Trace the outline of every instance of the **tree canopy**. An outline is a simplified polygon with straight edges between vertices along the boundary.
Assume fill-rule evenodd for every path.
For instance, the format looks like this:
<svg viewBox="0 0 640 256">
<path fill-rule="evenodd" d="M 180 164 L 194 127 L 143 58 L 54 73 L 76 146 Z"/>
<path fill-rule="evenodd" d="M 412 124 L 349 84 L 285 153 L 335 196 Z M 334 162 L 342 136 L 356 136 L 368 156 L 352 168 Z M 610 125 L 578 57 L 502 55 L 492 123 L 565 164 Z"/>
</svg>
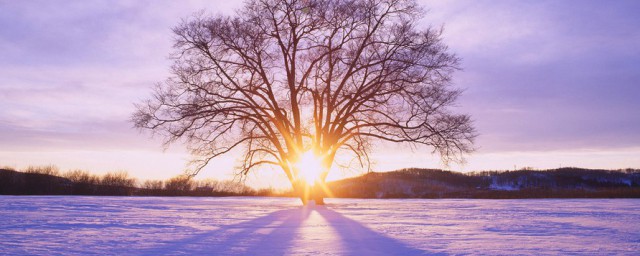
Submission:
<svg viewBox="0 0 640 256">
<path fill-rule="evenodd" d="M 233 16 L 209 15 L 202 12 L 184 20 L 173 29 L 175 39 L 171 77 L 156 86 L 153 97 L 139 104 L 132 118 L 136 127 L 150 129 L 161 135 L 168 144 L 182 139 L 196 158 L 194 175 L 212 159 L 239 147 L 245 150 L 240 173 L 245 174 L 262 165 L 275 165 L 281 167 L 293 185 L 299 179 L 300 171 L 295 165 L 306 151 L 313 152 L 322 159 L 324 180 L 337 154 L 352 155 L 362 167 L 369 167 L 372 142 L 377 140 L 424 146 L 439 154 L 444 161 L 459 160 L 462 155 L 471 151 L 475 132 L 468 115 L 453 113 L 451 109 L 461 92 L 451 85 L 452 73 L 459 68 L 459 58 L 448 50 L 441 37 L 442 29 L 418 26 L 418 20 L 425 14 L 415 1 L 401 0 L 251 0 Z"/>
</svg>

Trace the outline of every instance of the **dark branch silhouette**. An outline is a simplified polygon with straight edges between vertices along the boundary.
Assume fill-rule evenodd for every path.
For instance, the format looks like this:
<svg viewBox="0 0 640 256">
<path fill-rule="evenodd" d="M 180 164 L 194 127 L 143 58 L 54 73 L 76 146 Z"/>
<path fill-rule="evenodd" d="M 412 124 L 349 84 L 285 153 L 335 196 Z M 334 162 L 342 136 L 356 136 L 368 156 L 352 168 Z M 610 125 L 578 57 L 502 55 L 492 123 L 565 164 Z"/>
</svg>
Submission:
<svg viewBox="0 0 640 256">
<path fill-rule="evenodd" d="M 322 158 L 324 171 L 319 180 L 323 183 L 338 153 L 353 156 L 363 168 L 369 168 L 371 141 L 377 140 L 427 146 L 440 155 L 444 162 L 461 160 L 462 155 L 471 151 L 475 134 L 469 116 L 452 113 L 449 109 L 455 102 L 461 91 L 451 87 L 451 75 L 458 67 L 459 60 L 441 40 L 441 29 L 418 28 L 416 22 L 424 13 L 414 1 L 395 0 L 381 1 L 299 0 L 261 0 L 248 2 L 235 16 L 210 16 L 202 13 L 185 20 L 173 30 L 175 37 L 172 76 L 157 86 L 153 97 L 139 105 L 132 118 L 136 127 L 153 130 L 164 138 L 166 145 L 183 139 L 195 157 L 192 175 L 196 174 L 214 158 L 239 147 L 245 150 L 240 174 L 245 174 L 264 165 L 274 165 L 282 168 L 295 189 L 301 191 L 300 170 L 294 165 L 304 152 L 311 151 Z"/>
</svg>

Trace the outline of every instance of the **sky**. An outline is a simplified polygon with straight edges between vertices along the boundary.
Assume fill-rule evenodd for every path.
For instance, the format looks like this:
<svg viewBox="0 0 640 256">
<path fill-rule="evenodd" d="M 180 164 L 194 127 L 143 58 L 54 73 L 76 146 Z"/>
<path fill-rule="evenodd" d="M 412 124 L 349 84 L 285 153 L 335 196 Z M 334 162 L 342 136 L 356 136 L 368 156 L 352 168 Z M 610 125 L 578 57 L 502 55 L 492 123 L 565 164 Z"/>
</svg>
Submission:
<svg viewBox="0 0 640 256">
<path fill-rule="evenodd" d="M 470 114 L 479 133 L 475 152 L 467 156 L 464 164 L 443 165 L 426 147 L 413 149 L 402 145 L 380 144 L 374 148 L 375 172 L 410 167 L 441 168 L 464 172 L 484 170 L 511 170 L 525 167 L 552 168 L 572 166 L 590 168 L 640 168 L 640 46 L 640 1 L 503 1 L 452 0 L 448 1 L 418 1 L 428 11 L 420 25 L 444 27 L 443 40 L 462 60 L 462 69 L 454 74 L 455 87 L 465 90 L 454 111 Z M 183 19 L 200 10 L 216 14 L 234 15 L 233 10 L 243 6 L 240 1 L 16 1 L 0 0 L 0 165 L 21 169 L 31 165 L 57 165 L 61 170 L 82 169 L 99 174 L 114 171 L 125 171 L 140 179 L 164 179 L 181 174 L 190 158 L 181 143 L 164 148 L 159 139 L 133 128 L 128 119 L 134 110 L 133 104 L 150 96 L 152 87 L 169 76 L 172 29 Z M 232 179 L 237 153 L 216 160 L 200 174 L 199 178 Z M 248 183 L 258 187 L 281 186 L 287 183 L 281 170 L 273 169 L 250 174 Z M 331 171 L 330 179 L 359 174 L 359 169 Z"/>
</svg>

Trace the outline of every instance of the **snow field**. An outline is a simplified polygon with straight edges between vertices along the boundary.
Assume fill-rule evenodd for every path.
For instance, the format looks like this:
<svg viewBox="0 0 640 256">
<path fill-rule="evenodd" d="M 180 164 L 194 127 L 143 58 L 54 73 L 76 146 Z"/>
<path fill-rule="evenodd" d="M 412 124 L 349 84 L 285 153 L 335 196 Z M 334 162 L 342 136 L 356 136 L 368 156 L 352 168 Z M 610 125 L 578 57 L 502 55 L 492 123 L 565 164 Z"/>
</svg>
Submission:
<svg viewBox="0 0 640 256">
<path fill-rule="evenodd" d="M 635 255 L 640 251 L 640 199 L 559 199 L 525 200 L 413 199 L 381 200 L 345 199 L 327 199 L 328 206 L 301 207 L 299 200 L 288 198 L 257 198 L 241 197 L 219 198 L 24 196 L 0 196 L 0 255 L 85 255 L 89 254 L 110 255 L 390 255 L 471 254 L 547 255 L 556 254 L 612 254 Z"/>
</svg>

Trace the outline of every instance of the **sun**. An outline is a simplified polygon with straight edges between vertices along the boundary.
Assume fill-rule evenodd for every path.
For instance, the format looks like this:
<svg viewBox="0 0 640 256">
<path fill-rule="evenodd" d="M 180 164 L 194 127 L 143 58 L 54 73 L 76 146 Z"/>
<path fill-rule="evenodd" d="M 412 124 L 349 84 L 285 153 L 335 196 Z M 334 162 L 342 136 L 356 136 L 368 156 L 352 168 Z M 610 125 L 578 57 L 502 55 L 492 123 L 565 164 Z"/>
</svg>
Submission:
<svg viewBox="0 0 640 256">
<path fill-rule="evenodd" d="M 300 159 L 296 162 L 295 166 L 299 171 L 299 178 L 303 179 L 308 185 L 312 185 L 316 183 L 316 182 L 320 177 L 322 173 L 322 162 L 321 158 L 317 156 L 311 151 L 307 151 L 301 155 Z"/>
</svg>

